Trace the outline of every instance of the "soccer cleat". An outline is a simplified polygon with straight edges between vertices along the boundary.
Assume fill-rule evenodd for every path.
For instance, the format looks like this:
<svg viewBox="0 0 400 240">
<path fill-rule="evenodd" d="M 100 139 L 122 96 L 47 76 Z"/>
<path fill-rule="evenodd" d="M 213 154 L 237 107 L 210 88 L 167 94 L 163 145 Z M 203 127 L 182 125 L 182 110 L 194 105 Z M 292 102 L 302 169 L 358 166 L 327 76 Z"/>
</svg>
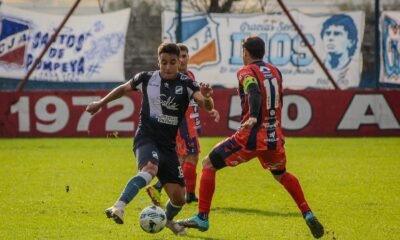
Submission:
<svg viewBox="0 0 400 240">
<path fill-rule="evenodd" d="M 186 203 L 198 202 L 198 198 L 196 197 L 195 193 L 186 193 Z"/>
<path fill-rule="evenodd" d="M 170 229 L 175 235 L 183 236 L 187 234 L 185 227 L 177 223 L 176 221 L 172 220 L 168 220 L 166 224 L 166 227 Z"/>
<path fill-rule="evenodd" d="M 117 208 L 113 206 L 114 207 L 107 208 L 105 211 L 106 216 L 109 218 L 113 218 L 114 221 L 118 224 L 123 224 L 124 209 Z"/>
<path fill-rule="evenodd" d="M 310 210 L 304 214 L 304 218 L 306 222 L 306 223 L 310 229 L 314 238 L 321 238 L 324 234 L 324 229 L 322 225 Z"/>
<path fill-rule="evenodd" d="M 195 228 L 202 232 L 207 231 L 209 227 L 209 222 L 207 218 L 207 220 L 203 220 L 200 218 L 199 218 L 197 214 L 192 217 L 188 219 L 182 220 L 178 220 L 177 223 L 187 228 Z"/>
<path fill-rule="evenodd" d="M 160 191 L 153 186 L 149 186 L 145 188 L 147 193 L 154 205 L 161 207 L 161 191 Z"/>
</svg>

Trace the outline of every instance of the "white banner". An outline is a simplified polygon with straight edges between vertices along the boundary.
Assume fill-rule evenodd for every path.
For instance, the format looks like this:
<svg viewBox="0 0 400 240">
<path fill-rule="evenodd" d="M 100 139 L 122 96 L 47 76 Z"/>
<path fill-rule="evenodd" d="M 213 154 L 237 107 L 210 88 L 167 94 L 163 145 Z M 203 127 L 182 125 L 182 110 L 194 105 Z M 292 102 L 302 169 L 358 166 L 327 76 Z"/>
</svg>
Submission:
<svg viewBox="0 0 400 240">
<path fill-rule="evenodd" d="M 400 85 L 400 21 L 400 12 L 387 11 L 389 12 L 382 12 L 381 16 L 380 27 L 381 36 L 380 37 L 381 41 L 381 45 L 380 78 L 380 82 L 383 83 L 397 84 Z"/>
<path fill-rule="evenodd" d="M 257 35 L 264 39 L 266 43 L 266 54 L 264 60 L 277 66 L 281 71 L 284 77 L 284 87 L 293 89 L 316 88 L 328 89 L 333 87 L 319 65 L 303 42 L 293 26 L 285 15 L 243 15 L 221 14 L 201 14 L 189 13 L 182 16 L 182 42 L 189 47 L 190 61 L 189 67 L 200 81 L 215 84 L 220 84 L 226 87 L 237 87 L 236 72 L 243 63 L 241 56 L 241 43 L 246 36 Z M 363 39 L 365 17 L 363 12 L 351 12 L 319 17 L 313 17 L 296 12 L 291 13 L 327 68 L 341 89 L 353 87 L 358 87 L 362 68 L 361 44 Z M 175 12 L 165 11 L 162 18 L 163 27 L 162 32 L 163 39 L 175 42 L 175 32 L 177 25 L 177 17 Z"/>
<path fill-rule="evenodd" d="M 30 80 L 41 80 L 67 82 L 89 82 L 124 81 L 124 56 L 125 40 L 130 13 L 130 8 L 120 11 L 106 14 L 86 16 L 71 16 L 34 71 Z M 2 5 L 0 9 L 0 77 L 14 78 L 19 79 L 23 78 L 63 20 L 64 16 L 49 15 L 23 10 Z"/>
</svg>

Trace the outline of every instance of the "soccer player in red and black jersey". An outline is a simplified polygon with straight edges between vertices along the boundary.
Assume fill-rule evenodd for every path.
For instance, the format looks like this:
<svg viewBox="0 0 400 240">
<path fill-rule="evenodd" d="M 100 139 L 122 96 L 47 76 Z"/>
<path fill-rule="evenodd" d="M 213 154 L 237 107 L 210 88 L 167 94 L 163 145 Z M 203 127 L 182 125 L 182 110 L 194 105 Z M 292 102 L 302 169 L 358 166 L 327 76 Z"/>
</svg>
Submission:
<svg viewBox="0 0 400 240">
<path fill-rule="evenodd" d="M 197 102 L 192 100 L 189 105 L 184 118 L 178 131 L 176 141 L 177 145 L 176 150 L 181 163 L 186 185 L 186 202 L 189 203 L 198 201 L 198 200 L 195 194 L 197 175 L 196 169 L 199 157 L 200 149 L 199 138 L 200 126 L 201 128 Z M 180 63 L 179 71 L 195 81 L 196 80 L 194 74 L 188 69 L 189 53 L 189 49 L 184 44 L 177 44 L 180 49 Z M 208 112 L 214 119 L 217 123 L 219 119 L 219 113 L 215 108 Z"/>
<path fill-rule="evenodd" d="M 188 108 L 178 130 L 176 138 L 176 149 L 183 171 L 186 187 L 186 203 L 197 202 L 198 200 L 195 193 L 197 177 L 196 169 L 199 157 L 200 149 L 199 139 L 200 127 L 201 127 L 199 115 L 199 108 L 197 103 L 193 100 L 189 104 Z M 180 59 L 179 72 L 184 74 L 194 81 L 196 80 L 194 74 L 188 69 L 189 55 L 189 49 L 183 44 L 176 44 L 180 49 L 180 54 L 179 61 Z M 146 190 L 153 203 L 158 206 L 161 206 L 161 196 L 160 196 L 162 187 L 159 181 L 153 185 L 146 187 Z M 215 123 L 219 121 L 219 112 L 215 109 L 208 112 L 211 118 L 214 118 Z"/>
<path fill-rule="evenodd" d="M 265 50 L 265 43 L 261 38 L 252 36 L 245 39 L 242 50 L 244 65 L 237 73 L 239 84 L 239 93 L 241 100 L 242 113 L 241 126 L 234 135 L 216 145 L 203 162 L 203 168 L 200 182 L 198 214 L 189 219 L 177 221 L 184 226 L 191 228 L 196 228 L 203 232 L 209 229 L 208 217 L 215 188 L 216 171 L 227 166 L 233 167 L 257 157 L 263 168 L 270 171 L 276 180 L 283 185 L 295 201 L 314 237 L 319 238 L 323 236 L 324 229 L 311 210 L 305 198 L 298 179 L 292 174 L 286 170 L 286 159 L 281 121 L 282 101 L 282 76 L 278 68 L 263 61 Z"/>
</svg>

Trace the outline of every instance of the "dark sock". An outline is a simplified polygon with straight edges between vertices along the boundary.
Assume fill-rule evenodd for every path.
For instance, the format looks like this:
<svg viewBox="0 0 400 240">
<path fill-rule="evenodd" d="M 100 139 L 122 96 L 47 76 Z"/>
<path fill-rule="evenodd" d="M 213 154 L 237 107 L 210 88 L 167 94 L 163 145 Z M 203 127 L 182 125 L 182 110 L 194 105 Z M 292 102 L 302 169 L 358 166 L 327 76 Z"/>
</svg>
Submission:
<svg viewBox="0 0 400 240">
<path fill-rule="evenodd" d="M 206 213 L 198 213 L 198 215 L 197 216 L 204 221 L 208 220 L 208 214 Z"/>
<path fill-rule="evenodd" d="M 162 189 L 162 185 L 160 181 L 158 181 L 153 185 L 154 189 L 155 187 L 160 193 Z"/>
<path fill-rule="evenodd" d="M 137 175 L 129 180 L 126 186 L 121 195 L 119 200 L 124 202 L 127 204 L 136 196 L 140 189 L 146 186 L 146 180 L 142 177 Z"/>
<path fill-rule="evenodd" d="M 167 203 L 166 207 L 166 211 L 165 211 L 167 219 L 167 220 L 171 220 L 181 211 L 182 207 L 183 206 L 176 206 L 171 203 L 170 200 Z"/>
</svg>

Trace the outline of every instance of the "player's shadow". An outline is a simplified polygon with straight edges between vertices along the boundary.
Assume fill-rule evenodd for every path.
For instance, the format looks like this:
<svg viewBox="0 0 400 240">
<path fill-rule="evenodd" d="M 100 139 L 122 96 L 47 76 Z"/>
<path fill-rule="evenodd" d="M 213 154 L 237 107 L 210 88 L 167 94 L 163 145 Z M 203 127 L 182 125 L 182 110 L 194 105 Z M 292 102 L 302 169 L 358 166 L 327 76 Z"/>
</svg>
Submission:
<svg viewBox="0 0 400 240">
<path fill-rule="evenodd" d="M 218 208 L 213 208 L 212 211 L 229 212 L 239 213 L 248 214 L 254 214 L 267 216 L 272 217 L 297 217 L 302 216 L 298 213 L 292 212 L 285 213 L 269 211 L 256 209 L 236 208 L 230 207 L 226 208 L 220 207 L 216 207 Z"/>
<path fill-rule="evenodd" d="M 187 238 L 191 238 L 205 240 L 221 240 L 221 239 L 209 237 L 205 237 L 197 235 L 190 235 L 190 232 L 189 234 L 184 237 Z"/>
</svg>

